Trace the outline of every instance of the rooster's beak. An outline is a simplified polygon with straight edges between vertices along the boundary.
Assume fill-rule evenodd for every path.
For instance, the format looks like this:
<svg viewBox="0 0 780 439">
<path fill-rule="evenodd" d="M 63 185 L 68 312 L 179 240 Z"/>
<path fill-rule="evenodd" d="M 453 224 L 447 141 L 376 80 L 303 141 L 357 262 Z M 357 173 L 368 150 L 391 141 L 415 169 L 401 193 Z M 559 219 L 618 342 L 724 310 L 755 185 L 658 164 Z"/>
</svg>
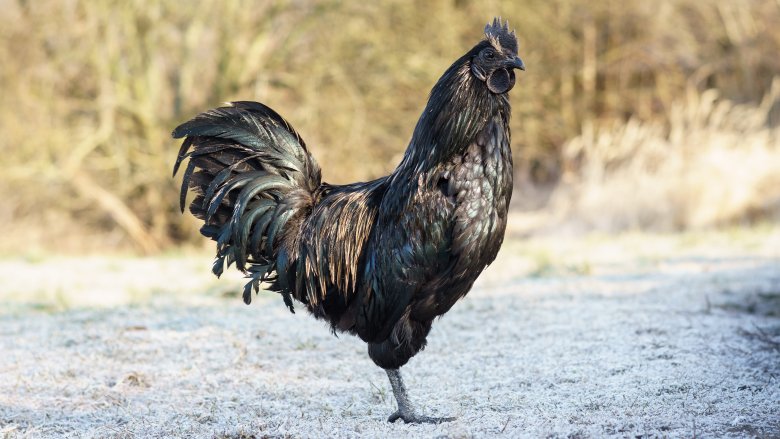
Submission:
<svg viewBox="0 0 780 439">
<path fill-rule="evenodd" d="M 516 56 L 512 59 L 508 60 L 507 59 L 508 67 L 519 69 L 525 71 L 525 66 L 523 62 L 520 58 Z"/>
</svg>

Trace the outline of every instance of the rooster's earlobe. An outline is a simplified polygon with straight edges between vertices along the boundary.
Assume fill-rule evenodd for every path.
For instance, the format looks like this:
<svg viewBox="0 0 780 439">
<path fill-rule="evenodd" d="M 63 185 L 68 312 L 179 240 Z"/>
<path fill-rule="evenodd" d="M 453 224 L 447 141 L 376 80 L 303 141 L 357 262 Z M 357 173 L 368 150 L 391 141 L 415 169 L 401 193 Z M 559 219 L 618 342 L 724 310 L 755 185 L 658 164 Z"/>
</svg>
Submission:
<svg viewBox="0 0 780 439">
<path fill-rule="evenodd" d="M 476 64 L 472 62 L 471 66 L 471 70 L 473 75 L 480 80 L 484 82 L 486 79 L 486 74 L 482 68 Z"/>
</svg>

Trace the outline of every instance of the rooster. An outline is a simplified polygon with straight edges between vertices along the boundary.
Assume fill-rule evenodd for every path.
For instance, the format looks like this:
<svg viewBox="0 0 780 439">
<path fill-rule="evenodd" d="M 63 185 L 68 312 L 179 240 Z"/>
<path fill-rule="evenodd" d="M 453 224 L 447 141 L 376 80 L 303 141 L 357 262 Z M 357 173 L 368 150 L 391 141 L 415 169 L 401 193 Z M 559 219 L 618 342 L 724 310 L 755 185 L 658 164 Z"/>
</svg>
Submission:
<svg viewBox="0 0 780 439">
<path fill-rule="evenodd" d="M 387 373 L 399 408 L 387 420 L 411 423 L 448 421 L 455 418 L 434 418 L 420 415 L 409 399 L 399 370 L 410 358 L 423 349 L 434 318 L 445 313 L 468 292 L 483 269 L 494 260 L 503 240 L 512 190 L 513 174 L 509 130 L 510 104 L 507 94 L 515 84 L 515 69 L 525 70 L 514 30 L 497 18 L 485 27 L 485 38 L 452 64 L 434 86 L 401 162 L 390 175 L 368 182 L 335 186 L 321 181 L 321 170 L 301 137 L 286 120 L 269 107 L 257 102 L 237 102 L 204 112 L 173 130 L 173 138 L 184 138 L 173 172 L 188 158 L 179 199 L 184 211 L 188 189 L 198 194 L 190 204 L 191 213 L 204 222 L 200 233 L 216 242 L 216 257 L 212 271 L 218 276 L 233 264 L 249 278 L 242 295 L 246 304 L 261 287 L 280 294 L 289 310 L 294 312 L 294 301 L 300 302 L 312 315 L 329 323 L 333 331 L 355 334 L 368 344 L 368 356 Z"/>
</svg>

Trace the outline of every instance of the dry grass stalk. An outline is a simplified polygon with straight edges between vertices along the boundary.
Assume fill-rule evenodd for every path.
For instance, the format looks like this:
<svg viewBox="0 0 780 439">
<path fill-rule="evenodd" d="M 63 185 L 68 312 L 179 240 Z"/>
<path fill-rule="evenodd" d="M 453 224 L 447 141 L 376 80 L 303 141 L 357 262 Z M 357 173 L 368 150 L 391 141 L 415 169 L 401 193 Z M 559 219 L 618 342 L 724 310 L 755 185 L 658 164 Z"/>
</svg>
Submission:
<svg viewBox="0 0 780 439">
<path fill-rule="evenodd" d="M 641 122 L 635 119 L 606 129 L 586 129 L 584 134 L 571 140 L 563 149 L 571 170 L 564 177 L 562 187 L 554 196 L 552 207 L 558 218 L 557 224 L 564 222 L 588 229 L 615 230 L 654 228 L 664 230 L 672 230 L 707 227 L 780 215 L 780 128 L 767 125 L 771 112 L 780 102 L 780 78 L 777 78 L 760 105 L 737 104 L 719 97 L 714 89 L 701 94 L 690 92 L 685 100 L 673 106 L 667 122 Z"/>
</svg>

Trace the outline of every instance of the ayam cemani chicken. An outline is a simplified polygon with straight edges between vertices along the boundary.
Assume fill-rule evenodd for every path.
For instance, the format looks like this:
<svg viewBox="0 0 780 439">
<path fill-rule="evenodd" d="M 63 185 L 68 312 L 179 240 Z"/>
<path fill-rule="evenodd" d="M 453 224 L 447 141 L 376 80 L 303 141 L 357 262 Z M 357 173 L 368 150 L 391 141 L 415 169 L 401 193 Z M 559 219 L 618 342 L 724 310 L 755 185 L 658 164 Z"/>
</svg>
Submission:
<svg viewBox="0 0 780 439">
<path fill-rule="evenodd" d="M 183 212 L 188 188 L 197 192 L 189 210 L 205 223 L 200 233 L 216 241 L 217 253 L 213 271 L 218 277 L 232 263 L 250 278 L 242 294 L 247 305 L 262 282 L 266 289 L 280 293 L 287 307 L 293 312 L 294 300 L 302 303 L 311 314 L 330 323 L 332 330 L 356 335 L 368 344 L 368 356 L 387 373 L 399 408 L 388 421 L 439 422 L 453 419 L 420 416 L 409 399 L 398 369 L 423 348 L 434 318 L 445 313 L 468 292 L 483 269 L 495 259 L 504 236 L 513 184 L 513 172 L 510 145 L 510 105 L 507 93 L 515 86 L 515 69 L 524 70 L 515 33 L 498 18 L 485 27 L 485 38 L 452 64 L 434 86 L 400 164 L 390 175 L 368 182 L 340 185 L 321 182 L 321 170 L 300 136 L 287 121 L 269 107 L 257 102 L 237 102 L 204 112 L 173 130 L 173 138 L 184 138 L 174 169 L 174 176 L 184 160 L 190 158 L 183 177 L 180 202 Z"/>
</svg>

